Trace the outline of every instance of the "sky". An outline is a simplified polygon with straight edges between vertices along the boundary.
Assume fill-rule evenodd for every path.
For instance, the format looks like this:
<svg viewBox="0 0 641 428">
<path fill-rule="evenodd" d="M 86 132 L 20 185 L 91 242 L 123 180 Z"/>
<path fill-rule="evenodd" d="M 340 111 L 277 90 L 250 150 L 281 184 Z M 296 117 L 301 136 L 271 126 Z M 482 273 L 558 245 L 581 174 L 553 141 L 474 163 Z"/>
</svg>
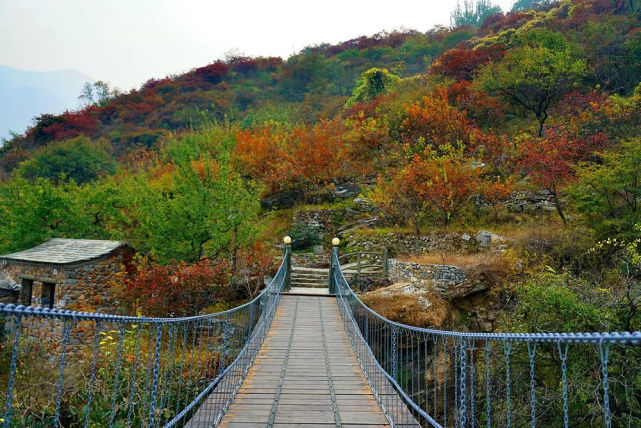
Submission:
<svg viewBox="0 0 641 428">
<path fill-rule="evenodd" d="M 371 35 L 383 30 L 414 29 L 424 32 L 436 25 L 449 25 L 450 12 L 456 7 L 456 0 L 383 0 L 265 0 L 259 1 L 237 0 L 0 0 L 0 64 L 22 69 L 40 71 L 74 69 L 124 90 L 139 86 L 149 79 L 181 73 L 223 57 L 231 49 L 250 56 L 279 56 L 286 58 L 307 46 L 323 43 L 335 43 L 363 35 Z M 514 0 L 495 0 L 506 11 Z"/>
</svg>

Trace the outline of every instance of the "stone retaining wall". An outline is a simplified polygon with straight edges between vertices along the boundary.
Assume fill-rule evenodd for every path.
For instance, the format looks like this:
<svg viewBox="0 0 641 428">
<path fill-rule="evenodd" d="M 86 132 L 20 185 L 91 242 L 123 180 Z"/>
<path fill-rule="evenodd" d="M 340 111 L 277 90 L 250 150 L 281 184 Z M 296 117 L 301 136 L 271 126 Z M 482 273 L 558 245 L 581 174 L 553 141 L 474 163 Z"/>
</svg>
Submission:
<svg viewBox="0 0 641 428">
<path fill-rule="evenodd" d="M 312 268 L 329 267 L 331 254 L 328 250 L 325 254 L 320 254 L 306 253 L 302 254 L 292 253 L 292 265 L 297 266 L 308 267 Z"/>
<path fill-rule="evenodd" d="M 426 287 L 433 287 L 435 290 L 443 293 L 447 291 L 449 287 L 460 284 L 465 281 L 466 276 L 462 269 L 456 266 L 429 264 L 421 264 L 409 262 L 405 262 L 394 259 L 389 259 L 388 269 L 390 281 L 394 283 L 401 282 L 414 282 Z"/>
</svg>

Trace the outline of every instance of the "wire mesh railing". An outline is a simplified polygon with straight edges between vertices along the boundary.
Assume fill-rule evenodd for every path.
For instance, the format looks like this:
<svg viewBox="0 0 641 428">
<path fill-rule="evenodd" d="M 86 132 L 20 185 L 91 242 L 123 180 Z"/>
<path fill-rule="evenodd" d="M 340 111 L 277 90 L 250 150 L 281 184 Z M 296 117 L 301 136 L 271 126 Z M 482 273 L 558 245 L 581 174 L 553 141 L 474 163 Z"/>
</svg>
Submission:
<svg viewBox="0 0 641 428">
<path fill-rule="evenodd" d="M 270 284 L 255 298 L 242 306 L 220 313 L 183 318 L 159 318 L 131 317 L 0 304 L 0 379 L 7 388 L 0 395 L 5 407 L 0 416 L 0 427 L 130 427 L 213 426 L 219 421 L 245 376 L 263 341 L 273 319 L 288 272 L 288 265 L 284 261 Z"/>
<path fill-rule="evenodd" d="M 466 333 L 413 327 L 388 320 L 367 307 L 351 289 L 341 270 L 336 247 L 332 257 L 330 285 L 335 291 L 342 318 L 358 360 L 380 405 L 392 426 L 475 427 L 624 427 L 641 426 L 641 333 L 562 333 L 558 334 L 484 333 Z"/>
</svg>

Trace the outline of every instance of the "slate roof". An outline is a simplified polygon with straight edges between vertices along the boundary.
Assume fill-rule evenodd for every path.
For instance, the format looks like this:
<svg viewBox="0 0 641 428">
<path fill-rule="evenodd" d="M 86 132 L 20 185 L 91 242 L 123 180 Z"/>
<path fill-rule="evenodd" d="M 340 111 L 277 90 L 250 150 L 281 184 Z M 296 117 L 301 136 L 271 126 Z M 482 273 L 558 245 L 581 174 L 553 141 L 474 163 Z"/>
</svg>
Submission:
<svg viewBox="0 0 641 428">
<path fill-rule="evenodd" d="M 109 254 L 118 248 L 127 245 L 126 242 L 120 241 L 77 239 L 71 239 L 55 238 L 33 248 L 18 252 L 0 256 L 0 260 L 28 262 L 29 263 L 36 263 L 62 265 L 83 262 L 95 259 Z"/>
</svg>

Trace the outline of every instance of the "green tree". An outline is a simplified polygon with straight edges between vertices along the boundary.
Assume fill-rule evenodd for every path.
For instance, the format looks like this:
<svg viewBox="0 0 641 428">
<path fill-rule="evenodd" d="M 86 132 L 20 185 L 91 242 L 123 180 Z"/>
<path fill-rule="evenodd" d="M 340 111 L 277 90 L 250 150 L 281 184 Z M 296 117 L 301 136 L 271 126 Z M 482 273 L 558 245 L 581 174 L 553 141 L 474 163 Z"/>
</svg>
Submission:
<svg viewBox="0 0 641 428">
<path fill-rule="evenodd" d="M 624 142 L 615 150 L 601 154 L 602 162 L 598 163 L 582 163 L 577 168 L 577 183 L 568 190 L 568 194 L 578 211 L 582 214 L 589 225 L 597 230 L 603 237 L 620 236 L 631 238 L 638 236 L 638 232 L 633 226 L 641 222 L 641 138 L 637 137 Z"/>
<path fill-rule="evenodd" d="M 500 13 L 502 9 L 498 6 L 494 5 L 488 0 L 463 0 L 457 3 L 456 9 L 452 12 L 451 17 L 452 27 L 466 26 L 470 26 L 475 28 L 481 25 L 486 18 L 490 15 Z"/>
<path fill-rule="evenodd" d="M 178 167 L 178 171 L 171 177 L 173 182 L 168 188 L 160 189 L 146 177 L 139 177 L 131 188 L 131 224 L 136 226 L 130 229 L 131 239 L 136 247 L 151 252 L 162 264 L 173 260 L 195 261 L 205 257 L 215 258 L 223 254 L 233 254 L 238 246 L 251 243 L 259 206 L 257 195 L 253 188 L 245 184 L 238 175 L 225 168 L 217 172 L 211 170 L 200 176 L 194 168 L 184 165 Z"/>
<path fill-rule="evenodd" d="M 391 73 L 387 69 L 371 68 L 363 73 L 356 83 L 356 85 L 352 92 L 352 94 L 346 104 L 348 106 L 359 102 L 370 101 L 374 99 L 380 94 L 384 92 L 396 82 L 400 81 L 400 77 Z"/>
<path fill-rule="evenodd" d="M 110 152 L 109 143 L 104 140 L 99 140 L 95 142 L 84 136 L 80 136 L 66 141 L 54 142 L 42 148 L 35 153 L 32 158 L 22 163 L 18 169 L 18 174 L 28 179 L 41 178 L 47 178 L 55 181 L 64 180 L 72 180 L 79 184 L 96 180 L 101 175 L 115 173 L 116 164 Z"/>
<path fill-rule="evenodd" d="M 110 100 L 119 94 L 119 90 L 116 88 L 111 89 L 109 83 L 102 81 L 97 81 L 93 83 L 86 82 L 78 98 L 83 106 L 99 105 L 97 106 L 105 105 Z"/>
<path fill-rule="evenodd" d="M 160 166 L 154 170 L 127 178 L 120 186 L 126 194 L 116 203 L 123 203 L 127 208 L 128 214 L 124 217 L 112 216 L 114 223 L 108 227 L 132 243 L 135 247 L 153 254 L 162 264 L 174 260 L 195 261 L 206 257 L 212 259 L 222 255 L 229 256 L 233 264 L 238 247 L 251 244 L 255 235 L 259 205 L 257 190 L 253 184 L 245 182 L 230 166 L 229 155 L 234 141 L 229 127 L 210 125 L 199 131 L 166 141 L 162 149 Z"/>
<path fill-rule="evenodd" d="M 511 11 L 515 12 L 532 9 L 538 9 L 555 4 L 558 1 L 554 0 L 516 0 L 513 5 Z"/>
<path fill-rule="evenodd" d="M 82 238 L 86 237 L 90 229 L 90 221 L 81 211 L 78 204 L 79 188 L 73 181 L 57 186 L 49 180 L 40 178 L 30 182 L 22 178 L 18 177 L 5 184 L 0 186 L 0 215 L 3 220 L 0 224 L 0 252 L 4 253 L 21 250 L 37 245 L 53 237 Z"/>
<path fill-rule="evenodd" d="M 544 30 L 533 30 L 520 39 L 521 45 L 513 48 L 497 63 L 490 63 L 480 71 L 478 81 L 485 90 L 505 96 L 514 103 L 523 107 L 534 114 L 539 124 L 539 136 L 543 135 L 545 122 L 549 115 L 549 108 L 555 102 L 586 74 L 587 68 L 586 61 L 578 56 L 575 46 L 567 41 L 560 33 Z"/>
</svg>

